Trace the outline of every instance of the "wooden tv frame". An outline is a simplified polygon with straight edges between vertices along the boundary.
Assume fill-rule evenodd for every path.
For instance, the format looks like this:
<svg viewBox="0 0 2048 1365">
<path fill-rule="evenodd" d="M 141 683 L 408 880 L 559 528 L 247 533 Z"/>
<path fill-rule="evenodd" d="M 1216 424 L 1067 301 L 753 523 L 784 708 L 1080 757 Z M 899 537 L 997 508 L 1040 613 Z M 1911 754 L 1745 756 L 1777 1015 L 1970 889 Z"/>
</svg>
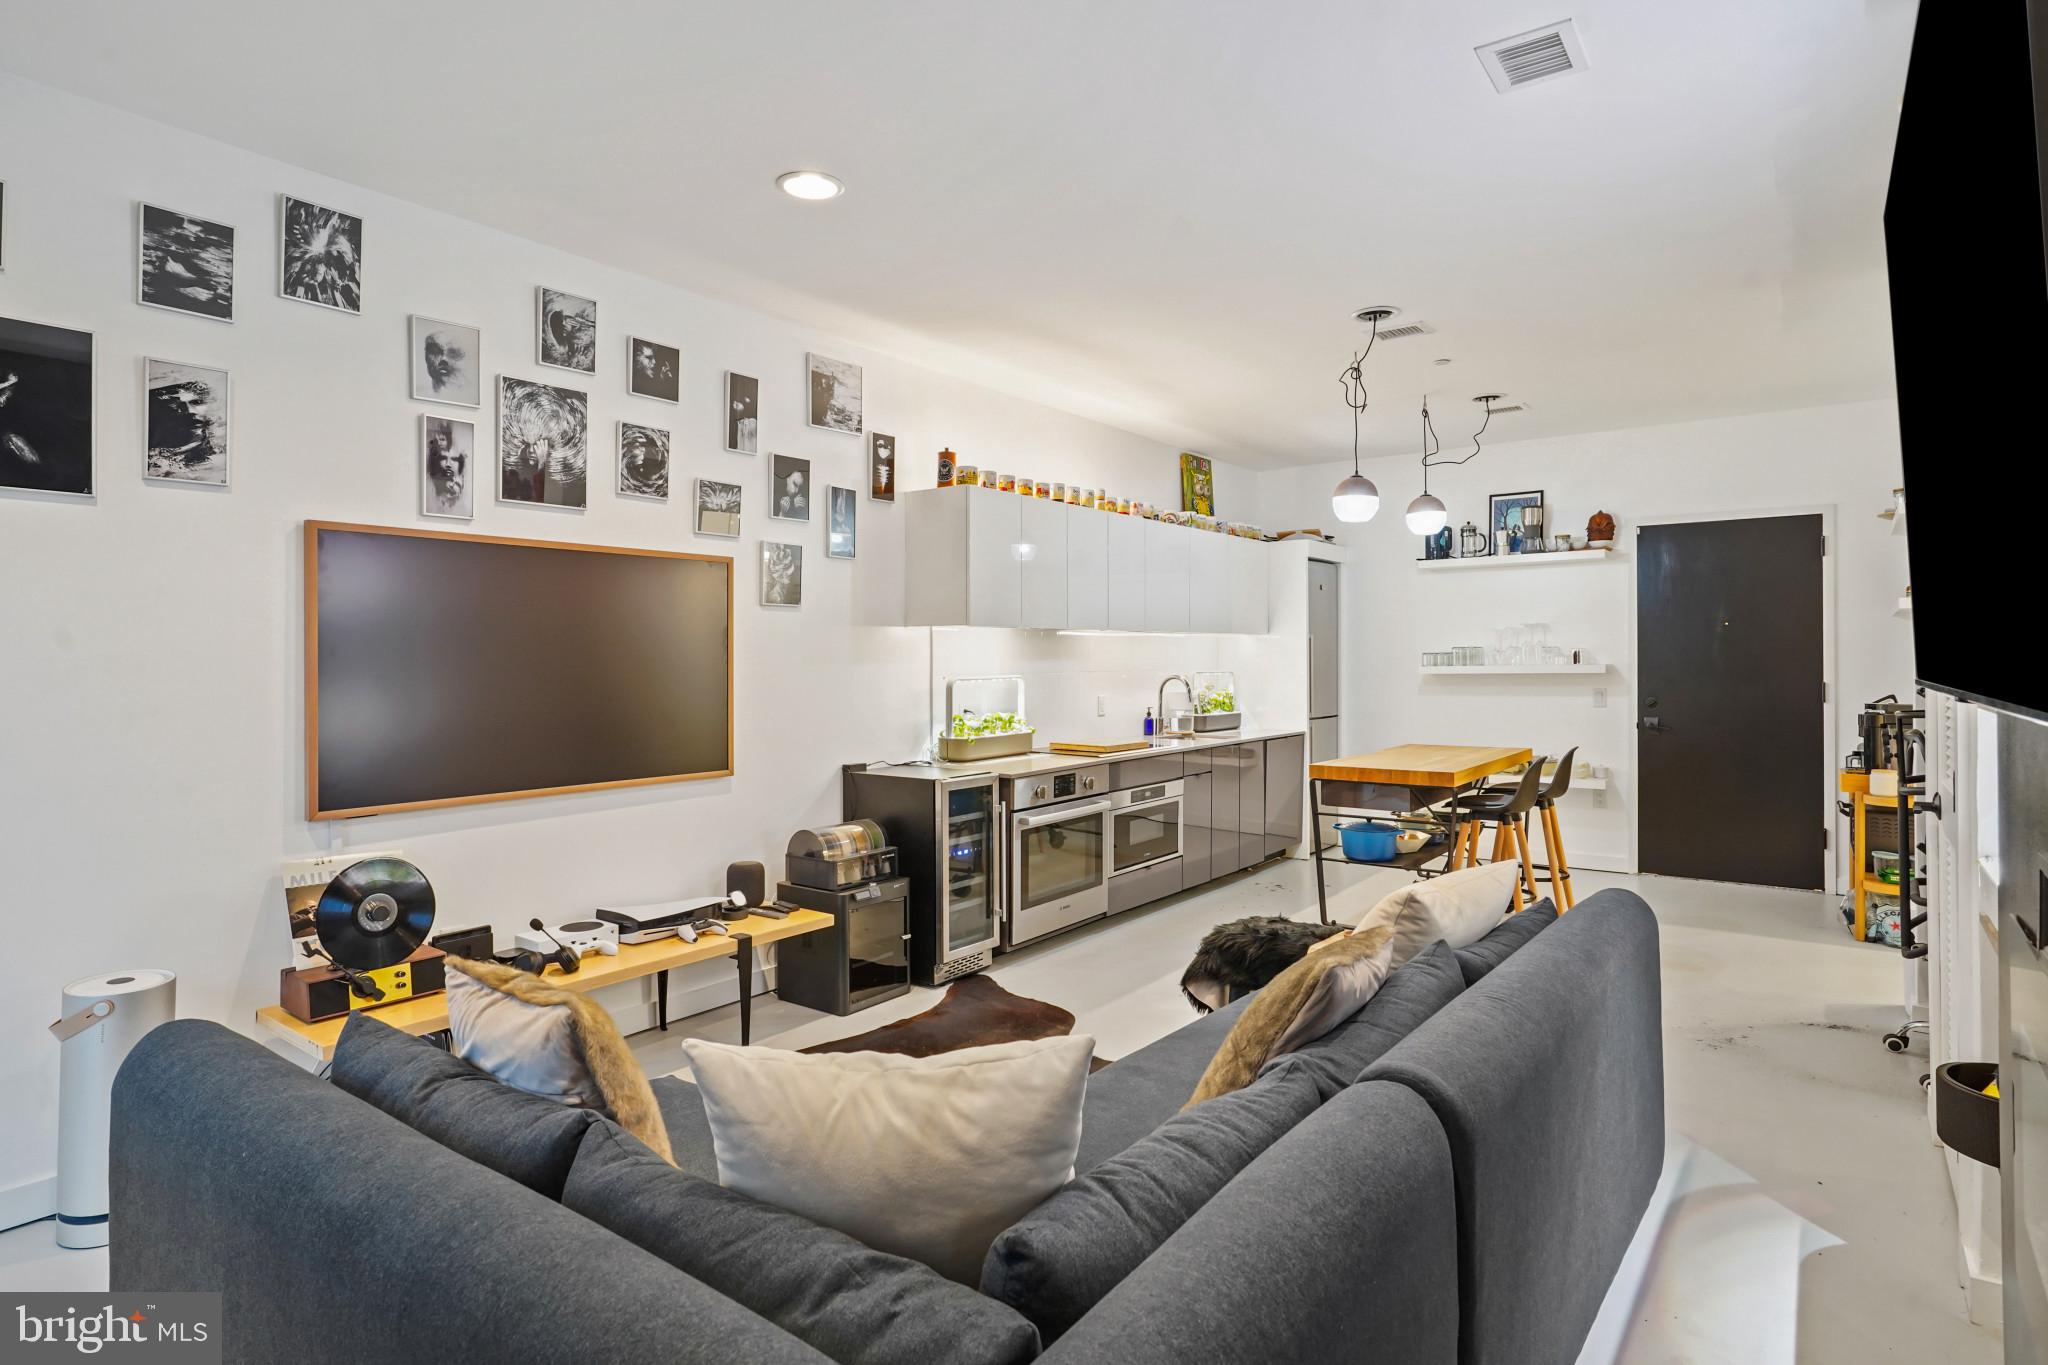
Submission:
<svg viewBox="0 0 2048 1365">
<path fill-rule="evenodd" d="M 309 520 L 304 523 L 303 574 L 306 795 L 307 820 L 316 821 L 479 804 L 577 792 L 600 791 L 731 777 L 734 772 L 734 559 L 730 556 L 486 535 L 430 529 Z M 318 544 L 322 530 L 460 541 L 553 550 L 703 561 L 725 565 L 727 571 L 726 616 L 726 768 L 717 770 L 434 799 L 326 811 L 319 803 Z"/>
</svg>

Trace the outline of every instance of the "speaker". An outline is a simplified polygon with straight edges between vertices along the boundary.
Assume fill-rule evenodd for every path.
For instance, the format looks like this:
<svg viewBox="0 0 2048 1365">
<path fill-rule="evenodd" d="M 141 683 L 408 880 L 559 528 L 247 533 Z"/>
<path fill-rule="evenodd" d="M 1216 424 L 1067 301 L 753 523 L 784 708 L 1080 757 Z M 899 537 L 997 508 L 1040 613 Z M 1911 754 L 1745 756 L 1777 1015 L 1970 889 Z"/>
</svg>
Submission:
<svg viewBox="0 0 2048 1365">
<path fill-rule="evenodd" d="M 758 862 L 736 862 L 729 864 L 726 883 L 727 893 L 738 892 L 743 895 L 745 908 L 762 907 L 766 903 L 767 889 L 765 866 Z M 735 913 L 734 918 L 741 917 Z"/>
<path fill-rule="evenodd" d="M 133 1046 L 151 1030 L 175 1016 L 176 978 L 167 970 L 134 970 L 71 982 L 62 994 L 63 1016 L 50 1028 L 60 1042 L 55 1244 L 66 1249 L 98 1248 L 108 1245 L 110 1103 L 115 1075 Z"/>
</svg>

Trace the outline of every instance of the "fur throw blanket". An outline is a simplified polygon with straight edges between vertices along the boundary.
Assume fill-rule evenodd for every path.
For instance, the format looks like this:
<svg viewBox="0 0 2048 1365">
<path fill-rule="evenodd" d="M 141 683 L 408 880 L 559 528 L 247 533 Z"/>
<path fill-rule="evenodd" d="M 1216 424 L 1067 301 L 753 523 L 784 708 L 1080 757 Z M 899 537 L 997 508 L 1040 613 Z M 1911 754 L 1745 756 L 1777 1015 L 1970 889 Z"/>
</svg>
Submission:
<svg viewBox="0 0 2048 1365">
<path fill-rule="evenodd" d="M 1277 916 L 1254 916 L 1219 925 L 1206 935 L 1180 981 L 1182 992 L 1199 1013 L 1208 1013 L 1228 1002 L 1233 994 L 1262 988 L 1306 954 L 1314 944 L 1347 931 L 1343 926 L 1306 923 Z"/>
</svg>

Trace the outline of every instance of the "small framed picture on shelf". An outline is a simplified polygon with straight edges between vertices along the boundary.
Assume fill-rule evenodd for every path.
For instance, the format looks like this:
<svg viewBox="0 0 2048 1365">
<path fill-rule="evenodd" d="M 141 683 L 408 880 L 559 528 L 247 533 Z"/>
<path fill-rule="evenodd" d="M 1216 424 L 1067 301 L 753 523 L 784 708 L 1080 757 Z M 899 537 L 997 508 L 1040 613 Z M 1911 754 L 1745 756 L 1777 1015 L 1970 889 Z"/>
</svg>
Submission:
<svg viewBox="0 0 2048 1365">
<path fill-rule="evenodd" d="M 1492 494 L 1489 498 L 1489 525 L 1492 536 L 1492 551 L 1495 555 L 1527 552 L 1531 546 L 1541 550 L 1544 533 L 1545 509 L 1543 490 Z"/>
</svg>

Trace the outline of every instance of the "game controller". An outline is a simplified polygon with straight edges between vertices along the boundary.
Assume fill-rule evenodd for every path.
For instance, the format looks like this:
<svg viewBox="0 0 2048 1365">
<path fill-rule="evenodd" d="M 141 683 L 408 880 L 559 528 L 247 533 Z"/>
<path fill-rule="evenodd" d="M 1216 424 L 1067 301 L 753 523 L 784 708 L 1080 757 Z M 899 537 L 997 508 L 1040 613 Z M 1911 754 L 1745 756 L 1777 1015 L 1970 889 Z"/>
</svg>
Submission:
<svg viewBox="0 0 2048 1365">
<path fill-rule="evenodd" d="M 714 933 L 730 937 L 731 931 L 725 923 L 715 918 L 706 917 L 678 926 L 676 932 L 678 937 L 687 942 L 696 943 L 702 933 Z"/>
</svg>

